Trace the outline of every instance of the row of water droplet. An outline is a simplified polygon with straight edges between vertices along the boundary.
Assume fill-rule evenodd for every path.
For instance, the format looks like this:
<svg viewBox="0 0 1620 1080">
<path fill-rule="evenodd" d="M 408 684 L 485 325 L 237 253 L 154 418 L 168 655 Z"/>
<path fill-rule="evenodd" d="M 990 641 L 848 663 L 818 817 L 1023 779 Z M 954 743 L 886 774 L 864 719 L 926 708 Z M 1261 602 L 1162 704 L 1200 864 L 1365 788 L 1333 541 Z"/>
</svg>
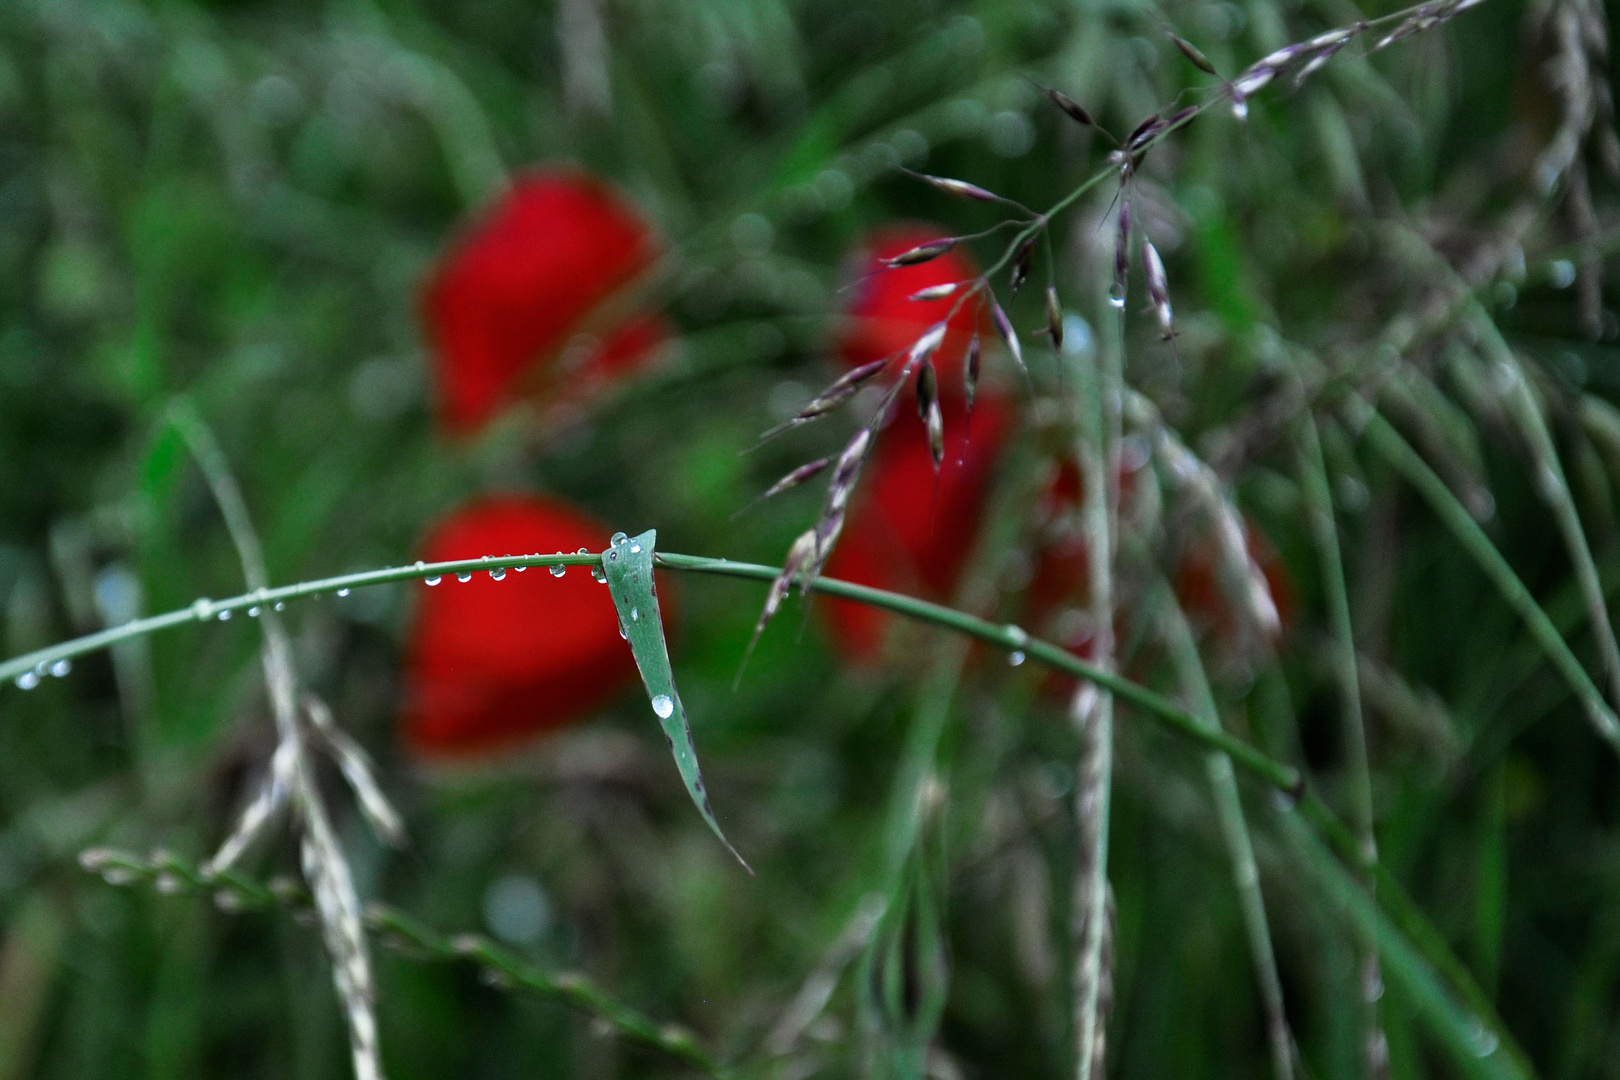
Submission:
<svg viewBox="0 0 1620 1080">
<path fill-rule="evenodd" d="M 39 685 L 43 678 L 47 675 L 59 678 L 66 676 L 71 671 L 72 665 L 71 660 L 63 658 L 51 663 L 41 662 L 34 667 L 16 677 L 15 684 L 20 689 L 29 690 Z"/>
</svg>

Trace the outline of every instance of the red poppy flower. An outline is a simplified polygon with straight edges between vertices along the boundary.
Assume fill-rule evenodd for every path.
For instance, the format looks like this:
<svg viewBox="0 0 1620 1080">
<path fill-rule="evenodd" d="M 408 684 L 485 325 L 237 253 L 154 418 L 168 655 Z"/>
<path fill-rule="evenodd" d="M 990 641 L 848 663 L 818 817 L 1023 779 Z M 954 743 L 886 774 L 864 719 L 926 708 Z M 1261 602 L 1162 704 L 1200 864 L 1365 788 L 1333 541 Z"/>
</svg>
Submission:
<svg viewBox="0 0 1620 1080">
<path fill-rule="evenodd" d="M 406 739 L 415 751 L 431 757 L 459 756 L 500 749 L 570 723 L 602 706 L 636 676 L 632 654 L 619 635 L 617 618 L 608 590 L 583 567 L 572 568 L 560 579 L 545 570 L 509 571 L 498 581 L 480 571 L 464 584 L 449 576 L 435 586 L 418 585 L 418 604 L 406 651 L 403 724 Z M 497 555 L 604 549 L 610 530 L 560 500 L 530 496 L 486 499 L 460 509 L 430 533 L 420 557 L 438 561 Z"/>
<path fill-rule="evenodd" d="M 903 225 L 879 231 L 869 239 L 857 263 L 858 276 L 853 298 L 845 313 L 848 321 L 840 337 L 839 355 L 852 367 L 887 357 L 910 347 L 927 329 L 948 316 L 960 298 L 960 293 L 935 300 L 914 301 L 909 298 L 924 288 L 960 282 L 969 285 L 979 274 L 970 256 L 959 248 L 919 265 L 889 269 L 881 262 L 946 235 L 929 225 Z M 976 298 L 961 305 L 950 321 L 945 339 L 935 356 L 943 388 L 959 388 L 961 364 L 971 335 L 983 322 L 983 306 Z"/>
<path fill-rule="evenodd" d="M 606 185 L 571 170 L 545 170 L 517 179 L 501 199 L 462 237 L 434 271 L 423 293 L 422 314 L 436 361 L 441 419 L 446 429 L 459 435 L 474 432 L 510 402 L 529 395 L 552 401 L 581 398 L 648 359 L 668 334 L 662 320 L 629 312 L 628 286 L 648 269 L 660 253 L 650 226 Z"/>
<path fill-rule="evenodd" d="M 948 601 L 978 532 L 995 460 L 1012 429 L 1013 411 L 999 396 L 981 394 L 968 427 L 959 402 L 946 402 L 947 454 L 936 480 L 925 427 L 911 410 L 903 410 L 883 432 L 858 488 L 846 524 L 826 568 L 827 575 L 881 588 Z M 823 603 L 838 649 L 849 659 L 868 662 L 877 656 L 894 617 L 878 609 L 848 601 L 828 599 Z"/>
</svg>

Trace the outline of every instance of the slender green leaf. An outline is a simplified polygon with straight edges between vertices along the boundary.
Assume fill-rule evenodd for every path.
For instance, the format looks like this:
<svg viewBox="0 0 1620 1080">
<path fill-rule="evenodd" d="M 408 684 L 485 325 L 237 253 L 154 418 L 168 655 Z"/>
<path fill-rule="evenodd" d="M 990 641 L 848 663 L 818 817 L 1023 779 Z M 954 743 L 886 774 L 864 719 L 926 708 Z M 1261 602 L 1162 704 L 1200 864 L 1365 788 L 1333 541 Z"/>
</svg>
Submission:
<svg viewBox="0 0 1620 1080">
<path fill-rule="evenodd" d="M 630 645 L 650 701 L 668 741 L 676 763 L 691 798 L 715 834 L 744 867 L 752 870 L 724 835 L 712 811 L 693 744 L 688 719 L 674 681 L 654 584 L 653 565 L 656 531 L 650 530 L 630 540 L 620 535 L 602 558 L 603 569 L 618 615 L 621 631 Z"/>
</svg>

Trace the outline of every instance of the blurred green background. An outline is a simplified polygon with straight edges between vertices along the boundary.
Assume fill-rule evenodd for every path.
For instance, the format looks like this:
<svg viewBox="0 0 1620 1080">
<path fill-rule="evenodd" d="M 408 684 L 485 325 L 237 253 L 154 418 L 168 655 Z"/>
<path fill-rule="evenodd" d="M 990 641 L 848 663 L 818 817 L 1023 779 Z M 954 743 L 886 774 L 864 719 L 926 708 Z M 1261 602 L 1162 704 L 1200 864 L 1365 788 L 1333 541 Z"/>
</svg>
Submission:
<svg viewBox="0 0 1620 1080">
<path fill-rule="evenodd" d="M 1062 87 L 1117 133 L 1192 87 L 1218 87 L 1171 46 L 1172 27 L 1230 75 L 1274 48 L 1363 16 L 1346 0 L 1212 2 L 840 0 L 424 0 L 8 0 L 0 6 L 0 606 L 7 657 L 129 618 L 240 591 L 240 568 L 205 483 L 160 418 L 179 393 L 211 424 L 236 472 L 277 584 L 411 560 L 425 525 L 479 491 L 547 490 L 676 551 L 778 562 L 815 510 L 803 492 L 734 520 L 733 513 L 782 472 L 848 438 L 843 420 L 740 454 L 840 369 L 827 355 L 847 257 L 871 228 L 916 217 L 962 232 L 999 219 L 908 179 L 896 165 L 964 178 L 1039 209 L 1103 166 L 1107 144 L 1046 106 L 1025 75 Z M 849 669 L 791 604 L 730 689 L 763 592 L 752 583 L 680 578 L 675 663 L 720 821 L 759 873 L 741 874 L 694 813 L 637 694 L 501 768 L 442 778 L 412 765 L 394 732 L 408 590 L 386 586 L 288 608 L 301 674 L 375 756 L 412 836 L 403 853 L 376 844 L 335 779 L 329 787 L 360 889 L 442 930 L 488 933 L 544 967 L 583 970 L 621 1002 L 686 1027 L 746 1076 L 887 1075 L 918 1067 L 894 1046 L 921 1040 L 926 1071 L 942 1079 L 1072 1074 L 1073 731 L 1043 673 L 975 652 L 945 685 L 950 637 L 918 629 L 881 671 Z M 1241 124 L 1217 108 L 1153 151 L 1137 179 L 1135 210 L 1165 254 L 1182 335 L 1173 353 L 1134 304 L 1126 328 L 1126 374 L 1225 478 L 1292 581 L 1290 630 L 1276 654 L 1207 652 L 1226 726 L 1308 769 L 1331 803 L 1348 808 L 1345 741 L 1295 450 L 1263 423 L 1300 346 L 1345 356 L 1432 303 L 1442 277 L 1392 237 L 1420 237 L 1457 264 L 1511 236 L 1483 297 L 1536 381 L 1605 583 L 1620 586 L 1614 490 L 1620 443 L 1602 403 L 1620 394 L 1612 313 L 1587 333 L 1558 252 L 1614 216 L 1599 134 L 1586 137 L 1596 225 L 1536 186 L 1539 157 L 1571 112 L 1555 88 L 1562 16 L 1603 23 L 1601 6 L 1495 0 L 1367 59 L 1353 46 L 1296 91 L 1279 78 Z M 175 629 L 89 658 L 31 693 L 0 689 L 0 1077 L 344 1077 L 351 1065 L 319 935 L 283 913 L 224 914 L 205 896 L 114 888 L 76 867 L 82 847 L 166 848 L 195 863 L 212 853 L 275 744 L 250 621 Z M 1424 504 L 1328 410 L 1322 417 L 1363 667 L 1376 820 L 1384 859 L 1477 980 L 1544 1077 L 1620 1077 L 1620 770 L 1497 593 Z M 674 254 L 668 311 L 682 332 L 674 361 L 556 433 L 505 421 L 467 444 L 436 435 L 417 290 L 454 231 L 524 165 L 570 160 L 612 180 L 655 222 Z M 1269 1071 L 1261 1003 L 1200 753 L 1126 709 L 1119 722 L 1110 868 L 1117 904 L 1109 1075 L 1249 1078 Z M 550 998 L 487 985 L 474 967 L 377 949 L 382 1056 L 390 1077 L 642 1076 L 688 1071 Z M 1522 439 L 1448 376 L 1445 336 L 1405 355 L 1421 387 L 1390 415 L 1462 493 L 1595 674 L 1598 656 Z M 1271 793 L 1244 782 L 1301 1076 L 1362 1077 L 1354 937 L 1281 824 Z M 998 617 L 1018 618 L 1040 524 L 1030 496 L 1064 457 L 1064 383 L 1049 350 L 1032 343 L 1033 397 L 996 361 L 1029 421 L 1003 461 L 975 577 Z M 921 762 L 943 785 L 902 857 L 905 881 L 942 920 L 897 1017 L 868 991 L 883 960 L 846 945 L 868 892 L 892 886 L 891 821 Z M 1090 363 L 1108 238 L 1106 183 L 1053 230 L 1074 364 Z M 1473 1067 L 1435 1038 L 1392 979 L 1380 1004 L 1394 1077 L 1466 1075 Z M 792 1039 L 770 1037 L 813 971 L 838 975 L 825 1009 Z M 285 827 L 245 864 L 255 878 L 297 871 Z M 1173 691 L 1150 643 L 1132 673 Z M 1039 325 L 1033 288 L 1011 310 L 1021 325 Z"/>
</svg>

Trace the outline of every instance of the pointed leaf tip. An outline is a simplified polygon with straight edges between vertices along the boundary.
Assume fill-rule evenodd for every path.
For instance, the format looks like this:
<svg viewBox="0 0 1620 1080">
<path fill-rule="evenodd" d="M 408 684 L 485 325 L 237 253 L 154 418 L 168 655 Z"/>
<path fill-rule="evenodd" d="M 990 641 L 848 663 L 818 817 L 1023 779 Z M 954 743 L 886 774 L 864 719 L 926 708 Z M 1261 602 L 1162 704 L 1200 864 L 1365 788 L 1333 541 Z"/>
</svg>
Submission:
<svg viewBox="0 0 1620 1080">
<path fill-rule="evenodd" d="M 621 540 L 602 554 L 602 566 L 624 635 L 630 646 L 652 707 L 664 732 L 687 791 L 709 827 L 727 849 L 750 874 L 754 873 L 723 833 L 713 813 L 699 767 L 687 716 L 674 682 L 654 584 L 653 565 L 656 531 L 650 530 L 636 537 Z"/>
</svg>

